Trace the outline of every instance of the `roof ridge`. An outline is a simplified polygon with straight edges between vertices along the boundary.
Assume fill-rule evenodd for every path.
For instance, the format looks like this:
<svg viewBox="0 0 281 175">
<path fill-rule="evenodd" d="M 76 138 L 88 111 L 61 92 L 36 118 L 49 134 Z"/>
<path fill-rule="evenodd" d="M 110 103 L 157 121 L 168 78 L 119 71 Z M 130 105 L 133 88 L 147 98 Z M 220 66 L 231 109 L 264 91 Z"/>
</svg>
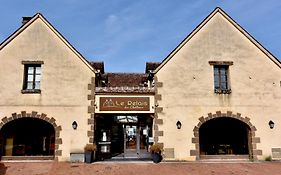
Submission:
<svg viewBox="0 0 281 175">
<path fill-rule="evenodd" d="M 29 21 L 22 25 L 14 32 L 1 43 L 0 44 L 0 51 L 14 39 L 28 27 L 36 20 L 39 18 L 40 18 L 45 25 L 66 45 L 85 65 L 92 71 L 95 72 L 97 71 L 90 65 L 88 61 L 79 51 L 75 49 L 67 39 L 51 24 L 42 14 L 37 12 Z"/>
<path fill-rule="evenodd" d="M 272 61 L 280 68 L 281 68 L 281 61 L 279 60 L 270 52 L 262 45 L 252 36 L 242 27 L 233 19 L 221 8 L 219 7 L 217 7 L 208 15 L 180 42 L 164 59 L 161 63 L 153 72 L 156 73 L 176 54 L 191 38 L 195 35 L 218 13 L 219 13 L 232 25 L 238 30 L 247 38 L 259 49 Z"/>
</svg>

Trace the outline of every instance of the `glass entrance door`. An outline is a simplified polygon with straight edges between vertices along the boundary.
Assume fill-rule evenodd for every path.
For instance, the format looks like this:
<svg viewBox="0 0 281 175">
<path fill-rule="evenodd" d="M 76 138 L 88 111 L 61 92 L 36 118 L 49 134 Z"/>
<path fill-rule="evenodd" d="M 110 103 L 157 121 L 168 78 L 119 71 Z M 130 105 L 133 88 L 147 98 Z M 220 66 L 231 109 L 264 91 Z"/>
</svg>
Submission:
<svg viewBox="0 0 281 175">
<path fill-rule="evenodd" d="M 148 131 L 148 126 L 141 126 L 134 124 L 127 125 L 129 124 L 125 125 L 124 126 L 124 153 L 125 157 L 132 158 L 145 158 L 148 154 L 148 158 L 150 155 L 148 151 L 148 136 L 149 138 Z"/>
<path fill-rule="evenodd" d="M 132 126 L 126 125 L 125 129 L 126 135 L 125 141 L 126 143 L 126 149 L 129 150 L 136 150 L 137 148 L 137 141 L 138 143 L 137 139 L 138 141 L 137 136 L 138 138 L 137 126 Z"/>
<path fill-rule="evenodd" d="M 110 154 L 112 158 L 131 158 L 136 159 L 150 157 L 148 150 L 148 138 L 152 136 L 152 123 L 153 119 L 147 115 L 115 115 L 111 116 L 103 115 L 96 118 L 97 126 L 96 131 L 95 129 L 96 138 L 98 138 L 98 141 L 102 139 L 103 131 L 108 131 L 108 136 L 110 139 L 111 145 Z"/>
<path fill-rule="evenodd" d="M 140 140 L 139 131 L 137 125 L 130 124 L 132 125 L 124 125 L 124 149 L 125 157 L 137 157 L 139 153 L 140 144 Z"/>
</svg>

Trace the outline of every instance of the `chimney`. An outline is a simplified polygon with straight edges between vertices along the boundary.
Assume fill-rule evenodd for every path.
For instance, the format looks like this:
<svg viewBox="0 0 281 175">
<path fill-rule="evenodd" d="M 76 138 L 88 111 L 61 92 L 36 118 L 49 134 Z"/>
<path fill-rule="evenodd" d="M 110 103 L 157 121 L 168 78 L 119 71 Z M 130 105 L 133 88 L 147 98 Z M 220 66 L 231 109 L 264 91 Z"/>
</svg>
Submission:
<svg viewBox="0 0 281 175">
<path fill-rule="evenodd" d="M 32 19 L 32 17 L 22 17 L 22 25 L 23 25 L 28 22 L 28 21 Z"/>
</svg>

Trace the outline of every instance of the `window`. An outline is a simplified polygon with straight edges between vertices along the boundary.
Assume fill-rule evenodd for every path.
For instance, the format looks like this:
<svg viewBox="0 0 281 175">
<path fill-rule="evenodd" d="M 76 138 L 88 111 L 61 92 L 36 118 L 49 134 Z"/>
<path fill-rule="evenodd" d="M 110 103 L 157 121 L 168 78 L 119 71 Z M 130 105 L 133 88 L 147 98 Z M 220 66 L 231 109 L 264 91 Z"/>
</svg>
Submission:
<svg viewBox="0 0 281 175">
<path fill-rule="evenodd" d="M 36 64 L 32 63 L 34 64 L 24 64 L 24 79 L 23 88 L 22 92 L 25 93 L 40 93 L 41 77 L 41 64 Z"/>
<path fill-rule="evenodd" d="M 214 79 L 215 93 L 230 93 L 231 91 L 229 87 L 228 74 L 228 70 L 229 66 L 227 65 L 214 65 Z"/>
<path fill-rule="evenodd" d="M 229 66 L 233 65 L 233 61 L 209 61 L 209 64 L 214 67 L 214 92 L 220 94 L 230 94 L 231 92 L 229 80 Z"/>
</svg>

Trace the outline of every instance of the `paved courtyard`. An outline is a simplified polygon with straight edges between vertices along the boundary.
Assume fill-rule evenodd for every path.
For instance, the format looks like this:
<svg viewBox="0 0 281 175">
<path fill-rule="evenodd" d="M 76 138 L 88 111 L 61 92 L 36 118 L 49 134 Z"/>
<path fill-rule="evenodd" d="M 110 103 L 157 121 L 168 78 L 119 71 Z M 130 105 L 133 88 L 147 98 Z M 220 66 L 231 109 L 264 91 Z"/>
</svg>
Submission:
<svg viewBox="0 0 281 175">
<path fill-rule="evenodd" d="M 244 163 L 208 163 L 204 162 L 166 163 L 154 164 L 150 162 L 98 162 L 91 164 L 76 163 L 72 163 L 42 162 L 30 162 L 24 163 L 20 162 L 16 163 L 8 162 L 6 163 L 1 163 L 0 170 L 1 168 L 0 175 L 71 175 L 85 175 L 89 174 L 100 175 L 159 175 L 281 175 L 281 162 L 258 162 L 250 163 L 252 162 Z"/>
</svg>

